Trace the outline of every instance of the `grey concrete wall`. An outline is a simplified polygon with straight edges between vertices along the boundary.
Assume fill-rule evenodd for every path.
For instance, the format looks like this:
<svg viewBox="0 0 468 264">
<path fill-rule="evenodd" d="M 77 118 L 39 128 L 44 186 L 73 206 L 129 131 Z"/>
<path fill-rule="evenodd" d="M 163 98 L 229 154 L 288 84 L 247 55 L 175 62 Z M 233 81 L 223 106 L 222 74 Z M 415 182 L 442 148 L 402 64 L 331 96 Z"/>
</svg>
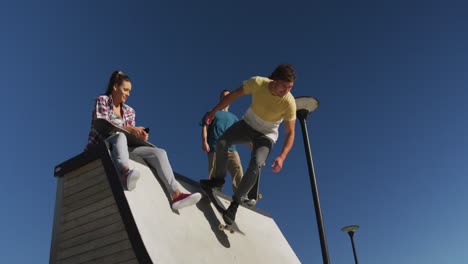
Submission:
<svg viewBox="0 0 468 264">
<path fill-rule="evenodd" d="M 172 210 L 167 196 L 149 168 L 133 161 L 132 165 L 137 167 L 142 172 L 141 177 L 134 191 L 125 193 L 144 243 L 154 263 L 240 263 L 244 264 L 253 263 L 285 264 L 300 263 L 297 257 L 272 218 L 263 215 L 243 207 L 239 208 L 236 221 L 243 234 L 238 233 L 232 234 L 218 230 L 218 225 L 222 220 L 221 216 L 215 208 L 205 198 L 196 206 L 184 208 L 177 212 Z M 194 191 L 198 190 L 190 185 L 182 183 L 182 188 Z M 229 201 L 221 199 L 227 207 Z"/>
<path fill-rule="evenodd" d="M 143 240 L 144 248 L 153 263 L 268 263 L 300 263 L 294 252 L 272 218 L 244 207 L 239 208 L 236 221 L 242 233 L 231 234 L 218 229 L 218 225 L 223 221 L 218 211 L 204 198 L 198 205 L 176 211 L 171 210 L 168 194 L 165 190 L 164 185 L 144 162 L 131 161 L 131 165 L 138 168 L 142 173 L 135 190 L 131 192 L 125 191 L 123 198 L 115 199 L 115 191 L 123 191 L 109 183 L 105 170 L 100 160 L 96 160 L 66 174 L 59 180 L 55 221 L 50 263 L 138 263 L 134 245 L 135 234 L 128 235 L 128 221 L 122 218 L 122 208 L 129 208 L 116 203 L 122 199 L 128 205 L 137 228 L 137 238 Z M 180 181 L 182 190 L 198 191 L 198 187 L 192 183 Z M 220 198 L 227 208 L 230 201 Z"/>
</svg>

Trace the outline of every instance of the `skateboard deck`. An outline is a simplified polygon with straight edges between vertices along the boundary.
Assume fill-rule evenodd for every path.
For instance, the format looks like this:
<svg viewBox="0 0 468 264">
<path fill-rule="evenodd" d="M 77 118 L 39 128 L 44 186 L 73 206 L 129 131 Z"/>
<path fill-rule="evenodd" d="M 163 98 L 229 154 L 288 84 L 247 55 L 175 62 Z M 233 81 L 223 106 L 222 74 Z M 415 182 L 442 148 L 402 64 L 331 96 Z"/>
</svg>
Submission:
<svg viewBox="0 0 468 264">
<path fill-rule="evenodd" d="M 225 222 L 222 216 L 226 210 L 226 208 L 223 203 L 219 200 L 218 196 L 220 193 L 219 191 L 201 187 L 201 190 L 204 196 L 208 198 L 209 200 L 220 214 L 223 222 L 219 224 L 218 229 L 222 231 L 228 231 L 232 234 L 237 233 L 243 234 L 243 233 L 239 228 L 236 223 L 237 222 L 234 222 L 230 225 Z"/>
<path fill-rule="evenodd" d="M 117 132 L 125 134 L 127 141 L 128 146 L 133 147 L 144 146 L 155 147 L 154 145 L 149 142 L 140 139 L 135 136 L 128 131 L 120 127 L 116 126 L 107 120 L 105 119 L 98 118 L 93 122 L 93 126 L 98 132 L 107 137 Z"/>
</svg>

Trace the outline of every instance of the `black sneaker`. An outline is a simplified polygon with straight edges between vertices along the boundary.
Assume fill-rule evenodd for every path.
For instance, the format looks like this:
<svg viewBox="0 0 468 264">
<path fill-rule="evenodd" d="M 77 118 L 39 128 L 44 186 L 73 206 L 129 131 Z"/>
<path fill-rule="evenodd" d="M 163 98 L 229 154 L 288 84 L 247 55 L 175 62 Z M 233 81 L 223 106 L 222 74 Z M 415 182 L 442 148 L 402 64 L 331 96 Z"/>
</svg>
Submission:
<svg viewBox="0 0 468 264">
<path fill-rule="evenodd" d="M 223 188 L 224 184 L 224 182 L 223 180 L 213 179 L 208 180 L 204 179 L 202 180 L 200 180 L 200 187 L 204 189 L 211 189 L 211 190 L 215 189 L 219 191 Z"/>
<path fill-rule="evenodd" d="M 231 225 L 235 222 L 235 218 L 237 211 L 238 206 L 239 208 L 239 204 L 236 202 L 234 201 L 233 200 L 227 210 L 223 213 L 223 218 L 226 223 L 226 224 Z"/>
</svg>

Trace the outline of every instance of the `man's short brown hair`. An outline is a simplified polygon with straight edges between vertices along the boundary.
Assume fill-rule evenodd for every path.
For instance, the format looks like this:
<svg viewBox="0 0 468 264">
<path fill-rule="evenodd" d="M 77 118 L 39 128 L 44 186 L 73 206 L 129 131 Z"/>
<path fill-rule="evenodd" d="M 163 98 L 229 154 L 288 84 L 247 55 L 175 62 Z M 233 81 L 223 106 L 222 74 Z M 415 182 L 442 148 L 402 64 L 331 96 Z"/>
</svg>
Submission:
<svg viewBox="0 0 468 264">
<path fill-rule="evenodd" d="M 296 80 L 296 74 L 293 65 L 289 64 L 281 64 L 276 67 L 276 68 L 271 74 L 269 78 L 273 80 L 277 80 L 293 82 Z"/>
</svg>

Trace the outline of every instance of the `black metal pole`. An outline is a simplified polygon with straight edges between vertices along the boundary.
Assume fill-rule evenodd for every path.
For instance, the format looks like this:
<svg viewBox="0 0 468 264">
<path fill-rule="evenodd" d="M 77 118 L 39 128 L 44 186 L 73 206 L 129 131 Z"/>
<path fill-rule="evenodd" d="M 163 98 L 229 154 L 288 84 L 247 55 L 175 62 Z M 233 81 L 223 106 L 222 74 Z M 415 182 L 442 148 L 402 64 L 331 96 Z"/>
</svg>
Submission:
<svg viewBox="0 0 468 264">
<path fill-rule="evenodd" d="M 350 231 L 349 233 L 348 231 L 349 237 L 350 235 L 352 245 L 353 251 L 355 262 L 355 264 L 358 264 L 357 254 L 356 252 L 354 240 L 354 231 Z"/>
<path fill-rule="evenodd" d="M 327 246 L 324 227 L 322 217 L 319 198 L 318 191 L 313 163 L 310 145 L 306 123 L 306 119 L 308 114 L 308 110 L 301 110 L 297 111 L 297 117 L 299 118 L 301 125 L 304 143 L 305 151 L 307 159 L 312 192 L 317 223 L 319 232 L 323 262 L 324 264 L 328 264 L 330 263 Z"/>
</svg>

